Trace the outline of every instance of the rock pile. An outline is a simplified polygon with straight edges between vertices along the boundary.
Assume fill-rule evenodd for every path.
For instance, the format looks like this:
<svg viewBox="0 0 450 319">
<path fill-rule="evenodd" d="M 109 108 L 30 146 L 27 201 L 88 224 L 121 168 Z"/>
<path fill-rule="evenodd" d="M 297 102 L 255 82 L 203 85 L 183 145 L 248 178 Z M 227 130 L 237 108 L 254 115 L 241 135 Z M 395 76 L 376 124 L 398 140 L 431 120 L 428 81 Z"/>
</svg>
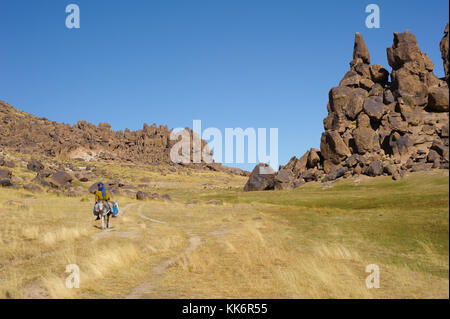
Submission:
<svg viewBox="0 0 450 319">
<path fill-rule="evenodd" d="M 178 165 L 172 162 L 170 156 L 171 147 L 179 141 L 169 139 L 172 132 L 167 126 L 161 126 L 143 124 L 143 130 L 131 131 L 127 129 L 123 131 L 113 131 L 109 123 L 101 123 L 97 126 L 85 121 L 78 121 L 75 125 L 64 124 L 37 117 L 18 110 L 4 102 L 0 101 L 0 148 L 27 154 L 40 154 L 52 157 L 62 157 L 85 161 L 108 161 L 127 162 L 131 164 L 141 164 Z M 190 168 L 220 171 L 241 175 L 248 175 L 247 172 L 237 169 L 223 166 L 219 163 L 202 163 L 179 164 Z M 40 162 L 36 161 L 29 164 L 28 169 L 37 172 L 43 168 Z M 203 153 L 213 155 L 205 141 L 201 139 L 201 149 Z M 190 135 L 192 140 L 194 132 L 190 129 L 186 128 Z M 191 141 L 191 160 L 194 152 Z M 7 166 L 8 163 L 0 163 L 3 166 Z"/>
<path fill-rule="evenodd" d="M 407 171 L 420 171 L 434 168 L 449 169 L 449 97 L 448 24 L 440 46 L 444 62 L 445 78 L 439 79 L 433 73 L 434 66 L 429 57 L 420 50 L 415 36 L 408 31 L 401 33 L 394 33 L 393 45 L 387 49 L 388 62 L 392 69 L 389 83 L 389 72 L 379 64 L 371 65 L 369 52 L 361 35 L 356 32 L 353 55 L 349 70 L 339 84 L 329 91 L 328 115 L 324 120 L 324 132 L 321 137 L 320 150 L 311 149 L 299 158 L 294 157 L 284 166 L 280 166 L 278 173 L 262 178 L 253 171 L 244 190 L 289 189 L 310 181 L 328 182 L 343 177 L 362 174 L 371 176 L 390 175 L 395 179 L 399 178 Z M 254 180 L 274 181 L 269 188 L 266 183 L 259 182 L 255 188 Z"/>
</svg>

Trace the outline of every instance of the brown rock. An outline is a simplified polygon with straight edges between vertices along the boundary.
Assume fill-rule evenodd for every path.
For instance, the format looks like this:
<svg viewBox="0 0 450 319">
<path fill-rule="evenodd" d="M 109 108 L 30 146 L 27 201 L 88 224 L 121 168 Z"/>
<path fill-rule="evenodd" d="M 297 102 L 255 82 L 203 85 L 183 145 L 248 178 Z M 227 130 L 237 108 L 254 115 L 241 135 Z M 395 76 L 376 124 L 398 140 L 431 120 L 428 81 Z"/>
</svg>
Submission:
<svg viewBox="0 0 450 319">
<path fill-rule="evenodd" d="M 448 83 L 449 77 L 449 73 L 450 69 L 449 62 L 449 24 L 447 24 L 444 31 L 444 35 L 440 43 L 440 47 L 441 55 L 443 61 L 445 74 L 445 78 Z"/>
<path fill-rule="evenodd" d="M 52 187 L 59 188 L 64 186 L 70 183 L 73 179 L 73 177 L 68 173 L 64 171 L 60 171 L 55 173 L 54 173 L 48 181 Z"/>
<path fill-rule="evenodd" d="M 353 133 L 356 149 L 359 154 L 365 154 L 365 153 L 373 151 L 375 146 L 375 142 L 377 141 L 377 136 L 375 132 L 375 131 L 368 127 L 357 127 L 359 128 L 355 129 Z"/>
<path fill-rule="evenodd" d="M 338 132 L 334 131 L 327 131 L 322 134 L 320 150 L 321 150 L 321 154 L 325 160 L 330 160 L 334 163 L 337 164 L 352 154 L 349 149 L 344 142 Z"/>
<path fill-rule="evenodd" d="M 11 179 L 12 177 L 12 172 L 6 169 L 0 169 L 0 179 Z"/>
<path fill-rule="evenodd" d="M 316 149 L 312 148 L 311 148 L 308 155 L 307 163 L 307 167 L 312 168 L 316 167 L 320 162 L 320 154 L 319 156 L 320 151 Z"/>
<path fill-rule="evenodd" d="M 30 170 L 36 172 L 38 172 L 44 169 L 44 166 L 40 161 L 36 160 L 32 160 L 28 162 L 27 167 Z"/>
<path fill-rule="evenodd" d="M 374 83 L 378 83 L 384 86 L 388 83 L 389 76 L 389 72 L 379 64 L 373 64 L 375 65 L 370 65 L 370 69 L 371 79 Z"/>
<path fill-rule="evenodd" d="M 366 45 L 363 38 L 361 34 L 357 32 L 356 34 L 355 32 L 355 37 L 353 55 L 353 59 L 355 60 L 359 58 L 366 64 L 370 64 L 370 55 Z"/>
<path fill-rule="evenodd" d="M 440 87 L 433 87 L 429 89 L 428 94 L 428 106 L 429 110 L 436 112 L 448 112 L 449 110 L 449 90 L 448 88 Z"/>
<path fill-rule="evenodd" d="M 278 190 L 287 189 L 292 189 L 294 186 L 293 181 L 294 183 L 294 176 L 291 170 L 286 169 L 282 169 L 280 170 L 279 170 L 274 179 L 274 189 Z"/>
<path fill-rule="evenodd" d="M 253 191 L 257 191 L 270 190 L 274 189 L 274 181 L 276 173 L 270 166 L 264 163 L 258 163 L 253 170 L 244 188 L 244 192 Z"/>
<path fill-rule="evenodd" d="M 379 102 L 376 97 L 369 97 L 365 99 L 364 104 L 364 112 L 371 118 L 378 121 L 381 120 L 381 119 L 384 114 L 384 107 L 383 103 Z"/>
</svg>

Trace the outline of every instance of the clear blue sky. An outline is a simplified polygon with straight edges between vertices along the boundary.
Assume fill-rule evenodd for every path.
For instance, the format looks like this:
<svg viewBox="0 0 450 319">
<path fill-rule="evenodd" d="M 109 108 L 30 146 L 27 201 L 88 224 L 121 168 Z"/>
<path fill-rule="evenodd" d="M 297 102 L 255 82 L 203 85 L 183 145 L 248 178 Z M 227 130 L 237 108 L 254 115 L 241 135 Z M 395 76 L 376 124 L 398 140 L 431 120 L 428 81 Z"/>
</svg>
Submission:
<svg viewBox="0 0 450 319">
<path fill-rule="evenodd" d="M 0 0 L 0 99 L 24 111 L 56 121 L 74 123 L 81 118 L 93 123 L 110 122 L 114 130 L 142 128 L 144 122 L 167 125 L 171 128 L 191 126 L 194 119 L 202 120 L 203 127 L 216 127 L 222 130 L 227 127 L 279 127 L 279 162 L 284 165 L 292 155 L 300 156 L 311 147 L 319 148 L 329 89 L 337 84 L 348 69 L 352 55 L 354 32 L 362 32 L 373 61 L 387 67 L 386 48 L 392 44 L 393 32 L 408 29 L 416 35 L 421 48 L 434 62 L 436 76 L 443 77 L 443 70 L 439 47 L 445 25 L 448 21 L 448 0 L 420 1 L 354 1 L 222 0 L 148 0 L 144 1 L 92 0 L 71 1 L 57 0 Z M 81 28 L 69 30 L 65 26 L 65 6 L 71 3 L 79 4 L 81 12 Z M 365 6 L 371 3 L 379 4 L 381 11 L 381 29 L 365 28 Z M 243 165 L 249 170 L 254 165 Z"/>
</svg>

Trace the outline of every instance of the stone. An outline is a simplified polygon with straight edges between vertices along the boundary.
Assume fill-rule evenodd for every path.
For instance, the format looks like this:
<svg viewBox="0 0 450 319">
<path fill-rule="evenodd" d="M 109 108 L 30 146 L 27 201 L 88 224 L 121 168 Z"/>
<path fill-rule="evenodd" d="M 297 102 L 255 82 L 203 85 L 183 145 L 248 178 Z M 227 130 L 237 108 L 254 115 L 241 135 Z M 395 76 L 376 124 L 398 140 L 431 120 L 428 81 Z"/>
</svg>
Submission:
<svg viewBox="0 0 450 319">
<path fill-rule="evenodd" d="M 151 196 L 148 192 L 139 191 L 137 192 L 136 193 L 136 199 L 139 200 L 146 200 L 152 197 Z"/>
<path fill-rule="evenodd" d="M 27 167 L 30 170 L 35 172 L 39 172 L 44 169 L 44 166 L 40 161 L 36 160 L 32 160 L 28 162 Z"/>
<path fill-rule="evenodd" d="M 48 182 L 49 182 L 52 187 L 59 188 L 64 186 L 70 183 L 73 179 L 73 177 L 68 173 L 64 171 L 58 171 L 51 176 Z"/>
<path fill-rule="evenodd" d="M 363 38 L 361 34 L 357 32 L 358 33 L 355 33 L 354 47 L 353 52 L 353 59 L 355 60 L 359 58 L 366 64 L 370 64 L 370 55 L 366 45 Z"/>
<path fill-rule="evenodd" d="M 360 87 L 368 91 L 370 91 L 372 89 L 375 84 L 372 80 L 366 78 L 362 78 L 360 81 Z"/>
<path fill-rule="evenodd" d="M 319 176 L 321 175 L 319 171 L 316 169 L 312 168 L 307 170 L 299 177 L 302 179 L 306 182 L 314 181 L 318 180 Z"/>
<path fill-rule="evenodd" d="M 375 83 L 381 84 L 383 86 L 387 85 L 389 77 L 389 72 L 379 64 L 373 64 L 375 65 L 370 65 L 370 68 L 371 80 Z"/>
<path fill-rule="evenodd" d="M 269 190 L 274 189 L 275 183 L 274 181 L 276 173 L 270 166 L 264 163 L 258 163 L 253 170 L 244 188 L 244 192 L 253 191 L 258 191 Z"/>
<path fill-rule="evenodd" d="M 405 121 L 403 119 L 400 113 L 393 112 L 388 115 L 388 122 L 390 126 L 390 130 L 402 132 L 407 132 L 408 128 L 408 123 Z"/>
<path fill-rule="evenodd" d="M 366 127 L 359 127 L 353 132 L 355 147 L 356 145 L 356 149 L 359 154 L 365 154 L 365 153 L 373 151 L 375 147 L 375 143 L 377 143 L 377 136 L 374 130 L 370 128 Z"/>
<path fill-rule="evenodd" d="M 338 132 L 334 131 L 327 131 L 322 134 L 320 150 L 322 155 L 325 160 L 329 160 L 336 164 L 337 164 L 352 154 L 349 149 L 344 142 Z"/>
<path fill-rule="evenodd" d="M 394 176 L 399 175 L 398 168 L 394 165 L 388 163 L 384 165 L 383 166 L 383 172 L 390 176 Z"/>
<path fill-rule="evenodd" d="M 379 97 L 375 100 L 382 103 L 383 101 L 384 88 L 378 83 L 376 83 L 372 88 L 369 93 L 369 96 L 374 96 Z"/>
<path fill-rule="evenodd" d="M 366 174 L 373 177 L 382 175 L 383 171 L 383 166 L 381 161 L 377 160 L 371 163 Z"/>
<path fill-rule="evenodd" d="M 383 100 L 384 104 L 388 104 L 395 103 L 395 98 L 392 93 L 391 90 L 388 89 L 384 91 L 384 93 Z"/>
<path fill-rule="evenodd" d="M 356 71 L 350 70 L 344 76 L 344 77 L 339 84 L 340 87 L 358 87 L 360 83 L 361 79 L 361 77 Z"/>
<path fill-rule="evenodd" d="M 433 168 L 438 168 L 440 167 L 441 157 L 438 152 L 432 149 L 431 149 L 428 154 L 427 157 L 427 161 L 433 163 Z"/>
<path fill-rule="evenodd" d="M 440 87 L 433 87 L 429 89 L 428 94 L 428 106 L 429 110 L 436 112 L 448 112 L 449 110 L 449 90 L 448 88 Z"/>
<path fill-rule="evenodd" d="M 444 35 L 440 43 L 441 59 L 442 57 L 445 75 L 445 79 L 448 83 L 449 79 L 449 73 L 450 69 L 449 62 L 449 24 L 447 24 L 444 31 Z"/>
<path fill-rule="evenodd" d="M 13 186 L 13 184 L 11 180 L 12 179 L 0 179 L 0 187 L 9 187 Z"/>
<path fill-rule="evenodd" d="M 307 167 L 309 168 L 313 168 L 315 167 L 319 164 L 321 159 L 319 154 L 320 152 L 319 150 L 312 148 L 311 148 L 308 155 L 307 162 Z"/>
<path fill-rule="evenodd" d="M 0 179 L 11 179 L 12 177 L 12 172 L 6 169 L 0 169 Z"/>
<path fill-rule="evenodd" d="M 333 168 L 330 173 L 329 173 L 320 181 L 325 182 L 327 182 L 335 180 L 345 175 L 345 173 L 349 170 L 347 169 L 349 168 L 340 166 L 340 167 L 337 166 Z"/>
<path fill-rule="evenodd" d="M 294 185 L 293 186 L 294 179 L 294 175 L 292 171 L 288 169 L 280 169 L 276 175 L 274 179 L 274 189 L 280 190 L 285 189 L 292 189 Z"/>
<path fill-rule="evenodd" d="M 360 128 L 370 128 L 371 126 L 370 119 L 368 115 L 364 113 L 362 113 L 358 116 L 357 121 L 357 126 Z"/>
<path fill-rule="evenodd" d="M 364 112 L 371 118 L 376 120 L 380 120 L 384 114 L 384 107 L 383 103 L 376 101 L 378 100 L 374 97 L 369 97 L 365 99 L 364 104 Z"/>
</svg>

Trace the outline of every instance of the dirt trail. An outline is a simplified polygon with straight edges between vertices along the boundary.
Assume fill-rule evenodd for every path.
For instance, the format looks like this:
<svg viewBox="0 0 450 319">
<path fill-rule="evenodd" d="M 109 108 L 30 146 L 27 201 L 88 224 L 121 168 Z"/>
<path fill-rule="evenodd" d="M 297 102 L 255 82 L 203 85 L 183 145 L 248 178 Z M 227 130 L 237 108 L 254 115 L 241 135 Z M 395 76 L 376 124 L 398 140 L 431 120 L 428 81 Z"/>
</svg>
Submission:
<svg viewBox="0 0 450 319">
<path fill-rule="evenodd" d="M 46 299 L 49 297 L 47 293 L 43 287 L 39 279 L 35 279 L 26 286 L 24 293 L 24 299 Z M 130 238 L 138 236 L 140 234 L 133 232 L 110 232 L 110 229 L 105 231 L 96 233 L 91 236 L 92 239 L 96 240 L 111 234 L 113 234 L 116 236 Z M 121 212 L 117 219 L 122 218 L 132 206 L 137 203 L 128 203 L 121 208 Z"/>
<path fill-rule="evenodd" d="M 141 204 L 138 209 L 138 213 L 139 217 L 141 217 L 143 219 L 158 223 L 165 224 L 167 224 L 167 222 L 161 221 L 147 217 L 148 216 L 143 215 L 142 211 L 143 205 Z"/>
<path fill-rule="evenodd" d="M 179 260 L 183 258 L 190 252 L 196 249 L 200 245 L 201 241 L 200 237 L 191 233 L 186 233 L 189 237 L 189 246 L 181 253 L 171 258 L 165 260 L 152 268 L 152 277 L 151 279 L 132 289 L 130 293 L 124 298 L 129 299 L 138 299 L 145 294 L 150 294 L 156 287 L 157 289 L 159 283 L 162 278 L 162 274 L 166 271 L 167 268 L 175 264 Z M 168 223 L 149 218 L 143 215 L 142 211 L 143 205 L 141 204 L 138 209 L 138 215 L 145 220 L 149 220 L 154 222 L 167 224 Z"/>
</svg>

